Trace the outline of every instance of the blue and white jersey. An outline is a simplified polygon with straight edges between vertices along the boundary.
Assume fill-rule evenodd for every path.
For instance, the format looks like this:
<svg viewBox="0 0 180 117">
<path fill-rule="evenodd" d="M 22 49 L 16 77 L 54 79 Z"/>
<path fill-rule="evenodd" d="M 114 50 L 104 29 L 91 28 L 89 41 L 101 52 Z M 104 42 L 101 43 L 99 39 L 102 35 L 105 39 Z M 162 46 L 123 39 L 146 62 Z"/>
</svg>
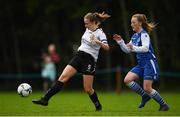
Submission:
<svg viewBox="0 0 180 117">
<path fill-rule="evenodd" d="M 152 47 L 152 43 L 151 45 L 149 34 L 144 30 L 143 29 L 140 33 L 136 33 L 132 36 L 131 41 L 131 42 L 134 46 L 133 45 L 133 49 L 132 51 L 136 52 L 137 61 L 138 60 L 147 60 L 154 59 L 156 58 L 154 54 L 154 51 Z"/>
<path fill-rule="evenodd" d="M 132 50 L 131 48 L 130 50 L 126 45 L 123 40 L 119 41 L 118 43 L 123 51 L 126 53 L 135 52 L 136 54 L 137 60 L 145 60 L 156 59 L 155 54 L 154 56 L 154 51 L 151 44 L 149 35 L 143 28 L 140 33 L 136 33 L 132 36 L 130 41 L 129 44 L 130 42 L 133 46 Z"/>
<path fill-rule="evenodd" d="M 132 49 L 128 48 L 126 44 L 125 44 L 123 40 L 118 41 L 118 43 L 123 51 L 126 53 L 135 52 L 136 54 L 137 59 L 138 63 L 135 67 L 132 68 L 131 72 L 135 73 L 136 74 L 140 77 L 143 77 L 145 81 L 146 80 L 158 80 L 158 66 L 156 58 L 154 54 L 154 51 L 151 44 L 149 35 L 146 31 L 142 29 L 141 32 L 137 33 L 134 34 L 131 38 L 130 42 L 133 46 Z"/>
<path fill-rule="evenodd" d="M 90 31 L 92 30 L 86 29 L 86 30 L 82 37 L 81 42 L 81 44 L 79 48 L 78 49 L 78 50 L 83 51 L 91 55 L 95 60 L 96 61 L 97 61 L 99 53 L 100 45 L 95 43 L 95 44 L 92 43 L 90 39 L 92 35 L 93 36 L 94 35 L 95 37 L 103 43 L 107 43 L 107 39 L 105 34 L 101 28 L 99 28 L 94 31 Z"/>
</svg>

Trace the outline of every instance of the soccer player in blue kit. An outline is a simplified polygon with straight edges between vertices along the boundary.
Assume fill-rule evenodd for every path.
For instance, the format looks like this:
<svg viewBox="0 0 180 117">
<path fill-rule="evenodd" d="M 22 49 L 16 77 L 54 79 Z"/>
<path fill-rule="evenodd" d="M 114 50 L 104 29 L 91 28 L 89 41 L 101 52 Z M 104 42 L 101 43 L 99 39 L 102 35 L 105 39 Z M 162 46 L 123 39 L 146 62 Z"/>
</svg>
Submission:
<svg viewBox="0 0 180 117">
<path fill-rule="evenodd" d="M 131 19 L 131 26 L 134 32 L 135 32 L 131 38 L 130 43 L 126 44 L 120 35 L 116 34 L 113 35 L 113 39 L 117 42 L 121 49 L 126 53 L 135 52 L 136 54 L 137 62 L 138 64 L 128 72 L 124 80 L 124 82 L 130 89 L 134 91 L 142 97 L 141 103 L 139 104 L 139 108 L 143 108 L 148 101 L 152 98 L 160 105 L 159 111 L 167 111 L 169 110 L 169 106 L 167 104 L 164 100 L 156 90 L 152 88 L 153 81 L 157 81 L 158 79 L 158 66 L 156 57 L 155 57 L 153 48 L 151 44 L 150 38 L 148 33 L 152 31 L 152 29 L 156 26 L 152 23 L 148 23 L 146 16 L 143 14 L 134 14 Z M 143 76 L 143 88 L 141 88 L 139 84 L 134 81 L 138 79 Z"/>
</svg>

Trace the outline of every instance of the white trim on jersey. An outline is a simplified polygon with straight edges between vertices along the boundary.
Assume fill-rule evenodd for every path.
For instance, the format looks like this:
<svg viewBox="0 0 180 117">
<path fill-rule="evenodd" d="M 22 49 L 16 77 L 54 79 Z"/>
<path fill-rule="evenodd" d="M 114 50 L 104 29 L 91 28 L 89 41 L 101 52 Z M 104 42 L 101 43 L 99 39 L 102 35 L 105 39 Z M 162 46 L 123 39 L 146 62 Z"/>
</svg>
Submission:
<svg viewBox="0 0 180 117">
<path fill-rule="evenodd" d="M 150 42 L 150 38 L 148 34 L 147 33 L 143 33 L 142 32 L 141 37 L 142 46 L 134 46 L 133 44 L 133 47 L 132 52 L 143 53 L 150 51 L 149 50 Z"/>
<path fill-rule="evenodd" d="M 107 44 L 107 39 L 102 39 L 101 42 Z"/>
<path fill-rule="evenodd" d="M 156 58 L 154 54 L 152 53 L 151 53 L 154 58 Z"/>
</svg>

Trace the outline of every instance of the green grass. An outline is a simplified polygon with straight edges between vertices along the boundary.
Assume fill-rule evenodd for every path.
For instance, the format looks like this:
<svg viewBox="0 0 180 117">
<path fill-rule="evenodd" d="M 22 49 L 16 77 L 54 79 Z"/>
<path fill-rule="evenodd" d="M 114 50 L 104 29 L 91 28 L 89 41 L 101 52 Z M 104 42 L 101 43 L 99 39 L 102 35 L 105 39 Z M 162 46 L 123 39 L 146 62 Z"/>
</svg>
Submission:
<svg viewBox="0 0 180 117">
<path fill-rule="evenodd" d="M 50 100 L 49 106 L 45 107 L 44 107 L 37 105 L 32 104 L 32 100 L 38 98 L 42 96 L 42 93 L 38 92 L 33 92 L 29 97 L 23 98 L 25 97 L 21 97 L 15 92 L 0 92 L 0 116 L 11 115 L 19 116 L 21 115 L 26 116 L 24 115 L 33 116 L 48 116 L 55 115 L 53 116 L 68 115 L 77 115 L 81 116 L 86 115 L 105 116 L 109 115 L 110 116 L 114 115 L 117 116 L 124 115 L 122 116 L 129 115 L 134 115 L 132 116 L 142 115 L 147 116 L 145 115 L 171 116 L 180 115 L 180 94 L 178 93 L 162 93 L 162 95 L 167 102 L 168 102 L 170 106 L 170 110 L 167 112 L 159 112 L 158 109 L 159 107 L 157 103 L 156 104 L 154 100 L 152 100 L 142 109 L 138 109 L 137 107 L 140 101 L 140 97 L 133 92 L 124 92 L 120 95 L 118 95 L 114 93 L 108 93 L 98 92 L 99 98 L 103 106 L 103 111 L 99 112 L 94 112 L 95 109 L 88 96 L 83 92 L 63 92 L 59 93 Z"/>
</svg>

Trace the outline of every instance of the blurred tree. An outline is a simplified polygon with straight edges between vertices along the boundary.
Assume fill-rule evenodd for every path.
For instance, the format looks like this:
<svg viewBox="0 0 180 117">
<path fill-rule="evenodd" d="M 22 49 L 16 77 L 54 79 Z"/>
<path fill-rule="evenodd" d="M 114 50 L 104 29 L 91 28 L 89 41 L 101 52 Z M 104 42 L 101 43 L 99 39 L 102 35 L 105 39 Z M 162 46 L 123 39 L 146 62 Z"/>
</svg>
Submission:
<svg viewBox="0 0 180 117">
<path fill-rule="evenodd" d="M 167 0 L 153 0 L 149 1 L 141 0 L 126 0 L 122 1 L 118 0 L 107 0 L 103 1 L 87 0 L 78 0 L 74 1 L 66 0 L 32 0 L 18 1 L 9 0 L 5 1 L 0 1 L 0 36 L 1 54 L 0 61 L 1 59 L 0 70 L 2 72 L 33 72 L 32 63 L 39 61 L 41 52 L 48 44 L 52 42 L 57 44 L 58 51 L 62 57 L 62 64 L 64 65 L 68 62 L 72 55 L 74 50 L 79 46 L 81 37 L 84 31 L 83 16 L 88 12 L 93 12 L 97 11 L 100 12 L 105 11 L 112 15 L 112 16 L 108 22 L 103 24 L 103 28 L 109 38 L 111 38 L 113 33 L 121 33 L 128 41 L 132 33 L 130 25 L 130 18 L 135 13 L 145 13 L 150 20 L 158 23 L 157 28 L 152 35 L 153 44 L 154 44 L 156 48 L 155 50 L 161 60 L 160 62 L 161 70 L 176 71 L 180 70 L 180 65 L 179 61 L 180 57 L 178 53 L 180 49 L 179 45 L 178 45 L 180 33 L 179 29 L 180 23 L 179 24 L 180 17 L 179 12 L 178 0 L 171 1 Z M 111 67 L 119 64 L 123 67 L 131 67 L 134 63 L 134 56 L 127 55 L 121 52 L 117 44 L 116 44 L 110 39 L 108 40 L 112 49 L 109 54 L 102 52 L 106 57 L 105 62 L 101 61 L 100 67 L 102 66 Z M 114 54 L 118 52 L 118 56 Z M 109 59 L 108 56 L 112 56 Z"/>
</svg>

